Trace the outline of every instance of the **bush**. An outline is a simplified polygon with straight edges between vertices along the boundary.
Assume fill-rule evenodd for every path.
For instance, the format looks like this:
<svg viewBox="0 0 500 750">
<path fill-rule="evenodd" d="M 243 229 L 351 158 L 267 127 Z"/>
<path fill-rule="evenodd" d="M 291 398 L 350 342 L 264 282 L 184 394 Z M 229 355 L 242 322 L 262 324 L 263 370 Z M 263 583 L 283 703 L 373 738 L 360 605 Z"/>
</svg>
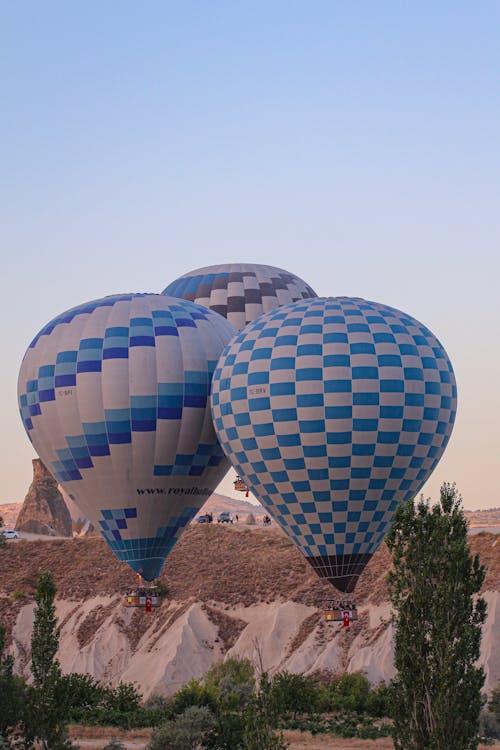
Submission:
<svg viewBox="0 0 500 750">
<path fill-rule="evenodd" d="M 126 729 L 136 726 L 144 726 L 148 724 L 149 720 L 147 713 L 141 706 L 141 696 L 134 685 L 127 683 L 121 683 L 115 688 L 103 685 L 88 674 L 73 673 L 61 676 L 61 692 L 60 701 L 66 704 L 67 720 L 71 722 L 94 725 L 118 726 Z"/>
<path fill-rule="evenodd" d="M 351 711 L 361 713 L 366 711 L 369 697 L 371 690 L 369 681 L 363 674 L 356 673 L 342 675 L 330 685 L 331 707 L 333 710 L 344 711 Z"/>
<path fill-rule="evenodd" d="M 275 710 L 280 716 L 284 713 L 291 712 L 294 718 L 300 713 L 310 713 L 316 711 L 319 705 L 319 690 L 313 678 L 300 674 L 291 673 L 284 671 L 275 675 L 272 681 L 271 690 L 271 700 L 273 701 Z"/>
<path fill-rule="evenodd" d="M 168 597 L 169 595 L 169 590 L 167 586 L 163 581 L 159 580 L 157 580 L 155 586 L 156 584 L 156 592 L 159 597 Z"/>
<path fill-rule="evenodd" d="M 381 718 L 390 716 L 390 691 L 388 686 L 386 683 L 382 682 L 370 691 L 367 697 L 365 711 L 371 716 Z"/>
<path fill-rule="evenodd" d="M 500 682 L 493 690 L 490 699 L 488 703 L 488 711 L 500 720 Z"/>
<path fill-rule="evenodd" d="M 26 598 L 26 594 L 22 591 L 21 590 L 17 590 L 12 593 L 12 599 L 15 601 L 21 601 L 25 599 Z"/>
<path fill-rule="evenodd" d="M 246 706 L 255 689 L 255 679 L 254 668 L 249 659 L 238 659 L 233 657 L 213 665 L 204 678 L 204 685 L 220 702 L 232 705 L 234 708 Z"/>
<path fill-rule="evenodd" d="M 119 738 L 114 737 L 104 746 L 103 750 L 125 750 L 125 745 L 121 742 Z"/>
<path fill-rule="evenodd" d="M 217 709 L 217 695 L 215 690 L 211 687 L 202 684 L 200 680 L 193 679 L 180 688 L 175 695 L 172 702 L 172 710 L 175 715 L 181 714 L 188 708 L 193 706 L 198 707 L 208 707 L 213 715 Z"/>
<path fill-rule="evenodd" d="M 480 717 L 479 733 L 482 738 L 489 740 L 496 740 L 500 739 L 500 717 L 496 716 L 487 709 L 483 709 L 481 712 Z"/>
<path fill-rule="evenodd" d="M 153 736 L 148 746 L 148 750 L 195 750 L 207 747 L 207 743 L 216 728 L 216 720 L 211 710 L 206 706 L 196 706 L 192 705 L 179 715 L 163 724 L 153 732 Z"/>
</svg>

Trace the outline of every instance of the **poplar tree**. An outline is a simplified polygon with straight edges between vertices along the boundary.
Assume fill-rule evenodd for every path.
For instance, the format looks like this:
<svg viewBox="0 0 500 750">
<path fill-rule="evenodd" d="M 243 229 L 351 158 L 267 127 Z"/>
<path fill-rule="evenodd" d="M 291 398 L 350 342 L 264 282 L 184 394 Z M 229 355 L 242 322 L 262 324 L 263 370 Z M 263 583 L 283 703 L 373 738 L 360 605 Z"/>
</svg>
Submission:
<svg viewBox="0 0 500 750">
<path fill-rule="evenodd" d="M 27 740 L 36 740 L 42 750 L 63 750 L 73 747 L 68 740 L 65 717 L 66 705 L 63 694 L 63 685 L 60 664 L 56 657 L 59 644 L 59 636 L 55 606 L 56 587 L 51 573 L 45 572 L 40 576 L 37 587 L 35 613 L 31 644 L 31 668 L 33 679 L 29 700 L 27 727 Z"/>
<path fill-rule="evenodd" d="M 478 743 L 479 715 L 483 701 L 481 691 L 484 681 L 483 669 L 475 665 L 480 654 L 481 628 L 486 618 L 486 602 L 477 597 L 486 574 L 478 555 L 472 557 L 467 542 L 467 523 L 455 485 L 442 484 L 440 502 L 432 507 L 421 498 L 417 504 L 412 500 L 397 509 L 393 526 L 386 542 L 393 556 L 393 568 L 388 577 L 395 629 L 395 665 L 397 673 L 391 690 L 395 749 L 401 750 L 476 750 Z"/>
</svg>

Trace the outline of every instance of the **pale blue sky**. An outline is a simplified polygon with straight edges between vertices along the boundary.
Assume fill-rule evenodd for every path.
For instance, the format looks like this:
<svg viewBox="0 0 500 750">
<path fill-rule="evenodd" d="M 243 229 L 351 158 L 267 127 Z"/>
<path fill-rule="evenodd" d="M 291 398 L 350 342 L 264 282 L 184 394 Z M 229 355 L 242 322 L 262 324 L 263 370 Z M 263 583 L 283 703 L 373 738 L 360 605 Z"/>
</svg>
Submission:
<svg viewBox="0 0 500 750">
<path fill-rule="evenodd" d="M 500 4 L 496 2 L 256 2 L 42 2 L 9 3 L 0 1 L 1 195 L 3 356 L 0 372 L 2 502 L 23 499 L 31 477 L 32 451 L 17 414 L 16 383 L 20 360 L 32 336 L 54 315 L 75 304 L 107 294 L 128 291 L 159 291 L 178 276 L 198 266 L 223 262 L 263 262 L 285 268 L 304 278 L 321 295 L 355 295 L 393 305 L 421 319 L 441 340 L 455 365 L 460 407 L 453 437 L 425 492 L 435 496 L 442 480 L 457 481 L 467 508 L 500 506 L 499 464 L 500 182 Z"/>
</svg>

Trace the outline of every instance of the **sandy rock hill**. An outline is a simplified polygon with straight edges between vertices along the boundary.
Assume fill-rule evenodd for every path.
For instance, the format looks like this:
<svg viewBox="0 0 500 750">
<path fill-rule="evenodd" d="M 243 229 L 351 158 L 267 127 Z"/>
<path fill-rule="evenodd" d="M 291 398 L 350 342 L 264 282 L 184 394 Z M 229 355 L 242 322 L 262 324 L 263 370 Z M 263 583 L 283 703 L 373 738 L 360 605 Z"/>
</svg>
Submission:
<svg viewBox="0 0 500 750">
<path fill-rule="evenodd" d="M 39 534 L 56 536 L 72 536 L 72 526 L 71 517 L 56 481 L 40 459 L 33 459 L 33 479 L 16 521 L 15 530 Z"/>
<path fill-rule="evenodd" d="M 64 671 L 91 672 L 96 678 L 116 683 L 120 680 L 135 681 L 145 696 L 155 692 L 171 693 L 192 677 L 202 675 L 215 662 L 229 655 L 262 659 L 265 668 L 272 672 L 283 669 L 302 673 L 363 671 L 373 683 L 392 677 L 392 625 L 384 580 L 391 562 L 386 546 L 382 546 L 361 578 L 357 592 L 360 620 L 347 630 L 324 622 L 320 606 L 334 591 L 318 578 L 292 545 L 278 530 L 241 526 L 233 527 L 204 525 L 190 527 L 173 551 L 161 579 L 170 592 L 160 607 L 151 614 L 122 607 L 122 594 L 135 582 L 131 570 L 117 560 L 100 538 L 89 538 L 10 542 L 0 553 L 0 616 L 10 631 L 10 645 L 18 672 L 29 674 L 30 643 L 34 604 L 32 598 L 40 571 L 53 570 L 58 590 L 58 614 L 61 631 L 59 657 Z M 498 536 L 483 533 L 470 537 L 471 550 L 479 552 L 489 571 L 483 588 L 490 612 L 484 632 L 481 660 L 486 669 L 488 688 L 500 681 L 500 562 Z"/>
</svg>

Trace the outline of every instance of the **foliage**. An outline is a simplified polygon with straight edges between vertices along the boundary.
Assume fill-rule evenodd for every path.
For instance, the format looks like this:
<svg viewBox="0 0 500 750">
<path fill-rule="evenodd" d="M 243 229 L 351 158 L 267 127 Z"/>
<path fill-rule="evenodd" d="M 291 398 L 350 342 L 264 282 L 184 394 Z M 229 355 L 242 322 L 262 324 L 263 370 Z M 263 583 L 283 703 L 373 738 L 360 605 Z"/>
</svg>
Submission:
<svg viewBox="0 0 500 750">
<path fill-rule="evenodd" d="M 6 546 L 7 544 L 7 540 L 4 535 L 2 531 L 2 529 L 4 526 L 3 517 L 0 516 L 0 548 Z"/>
<path fill-rule="evenodd" d="M 20 590 L 17 590 L 13 592 L 11 596 L 14 601 L 20 601 L 24 600 L 26 597 L 26 593 Z"/>
<path fill-rule="evenodd" d="M 500 719 L 500 683 L 495 686 L 493 690 L 488 703 L 488 711 L 493 714 L 496 718 Z"/>
<path fill-rule="evenodd" d="M 201 680 L 192 679 L 178 690 L 174 697 L 172 708 L 174 714 L 181 714 L 189 707 L 193 706 L 209 708 L 213 714 L 217 709 L 217 696 L 216 691 L 212 688 L 202 684 Z"/>
<path fill-rule="evenodd" d="M 291 673 L 284 671 L 275 675 L 272 681 L 270 696 L 277 714 L 282 715 L 291 711 L 294 719 L 300 712 L 301 714 L 314 712 L 319 706 L 319 693 L 318 688 L 313 678 L 298 674 Z"/>
<path fill-rule="evenodd" d="M 479 733 L 482 740 L 496 740 L 500 739 L 500 718 L 491 713 L 486 709 L 481 710 L 479 726 L 480 726 Z"/>
<path fill-rule="evenodd" d="M 216 726 L 216 720 L 211 710 L 206 706 L 192 706 L 186 708 L 182 713 L 167 721 L 155 730 L 148 748 L 152 750 L 196 750 L 207 747 L 207 743 Z"/>
<path fill-rule="evenodd" d="M 239 659 L 232 657 L 212 666 L 204 678 L 204 684 L 209 691 L 216 696 L 220 702 L 228 704 L 236 708 L 246 705 L 255 689 L 255 677 L 253 664 L 247 659 Z"/>
<path fill-rule="evenodd" d="M 263 672 L 260 679 L 258 691 L 253 695 L 245 712 L 245 726 L 242 747 L 246 750 L 287 750 L 281 732 L 276 731 L 278 719 L 272 696 L 272 684 L 267 673 Z"/>
<path fill-rule="evenodd" d="M 28 687 L 25 727 L 28 744 L 35 739 L 42 750 L 63 750 L 73 747 L 68 739 L 66 725 L 67 717 L 65 694 L 62 688 L 61 671 L 56 655 L 59 643 L 59 636 L 54 602 L 56 589 L 52 574 L 45 571 L 39 578 L 35 598 L 36 602 L 31 647 L 31 669 L 33 677 L 33 685 Z"/>
<path fill-rule="evenodd" d="M 23 720 L 24 714 L 25 684 L 20 678 L 13 675 L 13 657 L 9 655 L 4 655 L 5 641 L 5 629 L 3 625 L 0 625 L 0 738 L 6 743 L 9 736 L 20 726 Z"/>
<path fill-rule="evenodd" d="M 395 747 L 399 750 L 474 750 L 477 746 L 479 716 L 482 703 L 481 690 L 484 680 L 483 670 L 475 665 L 480 653 L 481 627 L 486 617 L 486 604 L 482 598 L 472 599 L 480 590 L 485 574 L 478 556 L 472 559 L 467 544 L 467 524 L 455 486 L 444 483 L 441 489 L 440 503 L 431 507 L 421 499 L 416 506 L 412 500 L 397 509 L 393 527 L 387 539 L 388 546 L 393 555 L 394 570 L 388 576 L 389 590 L 394 611 L 396 676 L 391 693 L 393 708 Z"/>
<path fill-rule="evenodd" d="M 156 594 L 160 597 L 168 597 L 169 595 L 169 591 L 168 587 L 163 581 L 159 580 L 157 580 L 155 584 L 156 588 Z"/>
<path fill-rule="evenodd" d="M 63 691 L 66 697 L 66 703 L 69 721 L 77 722 L 81 719 L 85 712 L 96 707 L 104 700 L 106 689 L 96 680 L 91 675 L 87 674 L 71 673 L 72 674 L 63 675 L 61 679 Z"/>
<path fill-rule="evenodd" d="M 104 746 L 103 750 L 125 750 L 125 746 L 119 739 L 119 738 L 114 737 Z"/>
<path fill-rule="evenodd" d="M 330 690 L 332 698 L 331 706 L 333 710 L 343 710 L 351 712 L 362 712 L 366 711 L 369 696 L 371 691 L 370 684 L 366 676 L 359 673 L 353 673 L 344 675 L 332 683 Z"/>
<path fill-rule="evenodd" d="M 164 715 L 153 717 L 152 713 L 144 709 L 141 705 L 141 696 L 134 685 L 129 683 L 121 683 L 114 688 L 104 685 L 89 675 L 73 673 L 62 677 L 63 690 L 66 696 L 67 719 L 71 722 L 94 725 L 116 726 L 126 728 L 145 726 L 157 723 L 162 719 Z"/>
<path fill-rule="evenodd" d="M 500 683 L 493 690 L 487 706 L 482 712 L 480 718 L 480 734 L 484 737 L 490 739 L 500 739 Z"/>
<path fill-rule="evenodd" d="M 375 739 L 388 736 L 393 732 L 391 726 L 386 723 L 375 722 L 374 718 L 354 713 L 343 712 L 342 714 L 330 715 L 326 714 L 316 715 L 307 715 L 296 719 L 288 718 L 280 723 L 283 728 L 308 732 L 314 735 L 319 734 L 331 734 L 345 738 Z"/>
</svg>

